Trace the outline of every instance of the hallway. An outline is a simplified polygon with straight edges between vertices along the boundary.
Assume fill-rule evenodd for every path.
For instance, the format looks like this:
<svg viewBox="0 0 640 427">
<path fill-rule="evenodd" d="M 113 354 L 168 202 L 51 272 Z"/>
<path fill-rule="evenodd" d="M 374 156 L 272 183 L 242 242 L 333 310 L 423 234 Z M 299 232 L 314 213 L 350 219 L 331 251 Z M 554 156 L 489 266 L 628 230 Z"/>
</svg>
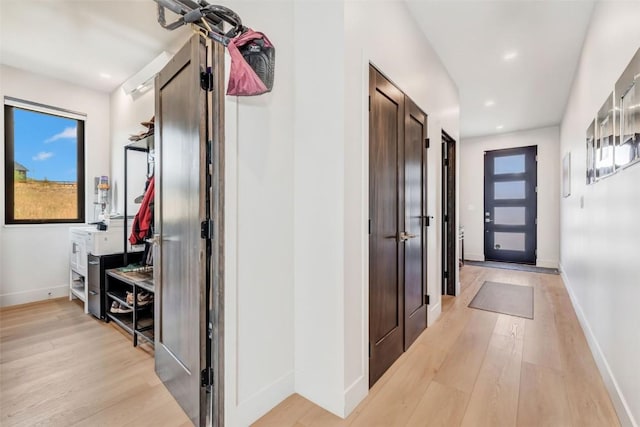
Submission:
<svg viewBox="0 0 640 427">
<path fill-rule="evenodd" d="M 428 328 L 371 389 L 367 397 L 346 420 L 342 420 L 296 394 L 291 396 L 254 424 L 258 427 L 381 426 L 577 426 L 615 426 L 619 423 L 560 276 L 545 274 L 467 266 L 461 269 L 461 296 L 443 298 L 443 314 L 436 324 Z M 471 309 L 467 306 L 485 280 L 534 286 L 534 320 Z"/>
</svg>

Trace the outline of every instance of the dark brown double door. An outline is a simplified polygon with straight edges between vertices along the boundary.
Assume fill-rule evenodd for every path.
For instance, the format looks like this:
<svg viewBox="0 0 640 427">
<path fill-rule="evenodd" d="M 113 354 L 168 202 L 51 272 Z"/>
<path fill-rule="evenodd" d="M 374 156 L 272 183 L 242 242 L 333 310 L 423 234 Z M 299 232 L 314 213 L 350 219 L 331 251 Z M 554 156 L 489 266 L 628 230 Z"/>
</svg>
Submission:
<svg viewBox="0 0 640 427">
<path fill-rule="evenodd" d="M 410 99 L 374 68 L 370 66 L 369 161 L 369 346 L 370 351 L 369 368 L 370 386 L 374 384 L 391 365 L 415 340 L 427 326 L 426 235 L 426 150 L 427 116 Z"/>
</svg>

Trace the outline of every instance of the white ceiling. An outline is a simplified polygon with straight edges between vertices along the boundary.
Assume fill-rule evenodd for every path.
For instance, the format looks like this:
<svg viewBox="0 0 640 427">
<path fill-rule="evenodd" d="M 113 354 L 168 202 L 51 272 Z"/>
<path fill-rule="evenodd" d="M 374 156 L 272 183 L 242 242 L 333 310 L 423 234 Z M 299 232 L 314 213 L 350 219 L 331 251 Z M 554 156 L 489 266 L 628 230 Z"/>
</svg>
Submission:
<svg viewBox="0 0 640 427">
<path fill-rule="evenodd" d="M 559 124 L 561 120 L 593 5 L 591 0 L 570 1 L 554 0 L 537 1 L 517 0 L 494 1 L 482 0 L 406 0 L 413 14 L 458 86 L 461 100 L 461 135 L 467 137 Z M 0 0 L 0 62 L 106 92 L 112 91 L 179 39 L 183 39 L 185 28 L 172 32 L 162 29 L 156 21 L 156 4 L 151 0 Z M 503 60 L 504 53 L 516 49 L 519 56 L 508 62 Z M 496 104 L 490 108 L 484 105 L 487 100 L 493 100 Z M 110 75 L 109 79 L 101 77 L 101 72 Z"/>
<path fill-rule="evenodd" d="M 441 1 L 407 0 L 410 10 L 459 88 L 461 107 L 461 136 L 466 137 L 492 134 L 559 124 L 562 118 L 593 7 L 594 2 L 585 0 L 575 1 L 548 0 L 542 1 L 513 0 L 499 1 L 476 0 L 472 1 Z M 517 56 L 509 61 L 502 59 L 507 52 L 517 52 Z M 492 101 L 496 104 L 488 108 L 484 102 Z"/>
<path fill-rule="evenodd" d="M 32 0 L 0 0 L 0 63 L 27 70 L 109 93 L 149 63 L 183 34 L 184 29 L 172 32 L 165 30 L 157 23 L 156 4 L 150 0 L 58 0 L 54 1 Z M 110 78 L 100 77 L 101 73 L 109 74 Z M 167 11 L 167 19 L 171 20 L 172 14 Z"/>
</svg>

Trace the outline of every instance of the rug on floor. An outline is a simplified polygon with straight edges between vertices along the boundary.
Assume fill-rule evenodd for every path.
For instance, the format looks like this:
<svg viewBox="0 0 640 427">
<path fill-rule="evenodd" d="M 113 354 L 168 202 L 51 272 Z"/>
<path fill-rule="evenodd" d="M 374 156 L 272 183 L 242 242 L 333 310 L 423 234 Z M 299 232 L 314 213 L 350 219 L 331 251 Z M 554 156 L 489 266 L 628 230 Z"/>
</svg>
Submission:
<svg viewBox="0 0 640 427">
<path fill-rule="evenodd" d="M 495 282 L 485 281 L 469 305 L 472 308 L 526 318 L 533 319 L 534 308 L 533 293 L 533 287 Z"/>
</svg>

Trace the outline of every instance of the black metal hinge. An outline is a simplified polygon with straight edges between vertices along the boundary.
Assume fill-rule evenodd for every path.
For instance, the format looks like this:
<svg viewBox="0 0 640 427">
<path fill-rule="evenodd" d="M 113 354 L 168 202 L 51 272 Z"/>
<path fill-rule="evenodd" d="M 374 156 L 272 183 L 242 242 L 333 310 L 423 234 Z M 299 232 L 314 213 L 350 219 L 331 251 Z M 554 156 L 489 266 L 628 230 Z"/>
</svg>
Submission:
<svg viewBox="0 0 640 427">
<path fill-rule="evenodd" d="M 202 89 L 206 91 L 213 91 L 214 83 L 213 72 L 212 74 L 211 68 L 208 68 L 207 71 L 201 71 L 200 76 L 200 84 Z"/>
<path fill-rule="evenodd" d="M 430 303 L 430 295 L 423 295 L 424 299 L 423 303 L 427 305 L 431 304 Z"/>
<path fill-rule="evenodd" d="M 210 366 L 201 371 L 201 387 L 205 387 L 207 388 L 212 386 L 214 378 L 213 377 L 213 370 Z"/>
<path fill-rule="evenodd" d="M 446 270 L 444 273 L 443 271 L 443 278 L 447 279 L 449 278 L 449 274 Z"/>
<path fill-rule="evenodd" d="M 213 220 L 209 219 L 208 220 L 202 221 L 201 224 L 201 238 L 204 239 L 212 239 L 213 237 Z"/>
<path fill-rule="evenodd" d="M 449 166 L 449 161 L 448 159 L 444 159 L 443 162 L 444 166 Z"/>
<path fill-rule="evenodd" d="M 448 219 L 448 215 L 444 215 L 444 222 L 448 222 L 449 218 Z"/>
<path fill-rule="evenodd" d="M 368 350 L 369 354 L 369 358 L 371 358 L 371 342 L 369 342 L 369 346 Z"/>
<path fill-rule="evenodd" d="M 368 221 L 368 234 L 371 235 L 372 229 L 372 221 L 370 218 Z"/>
<path fill-rule="evenodd" d="M 425 148 L 428 148 L 426 149 L 430 148 L 430 140 L 429 138 L 425 138 Z"/>
<path fill-rule="evenodd" d="M 371 111 L 371 96 L 369 96 L 368 99 L 368 110 Z"/>
</svg>

